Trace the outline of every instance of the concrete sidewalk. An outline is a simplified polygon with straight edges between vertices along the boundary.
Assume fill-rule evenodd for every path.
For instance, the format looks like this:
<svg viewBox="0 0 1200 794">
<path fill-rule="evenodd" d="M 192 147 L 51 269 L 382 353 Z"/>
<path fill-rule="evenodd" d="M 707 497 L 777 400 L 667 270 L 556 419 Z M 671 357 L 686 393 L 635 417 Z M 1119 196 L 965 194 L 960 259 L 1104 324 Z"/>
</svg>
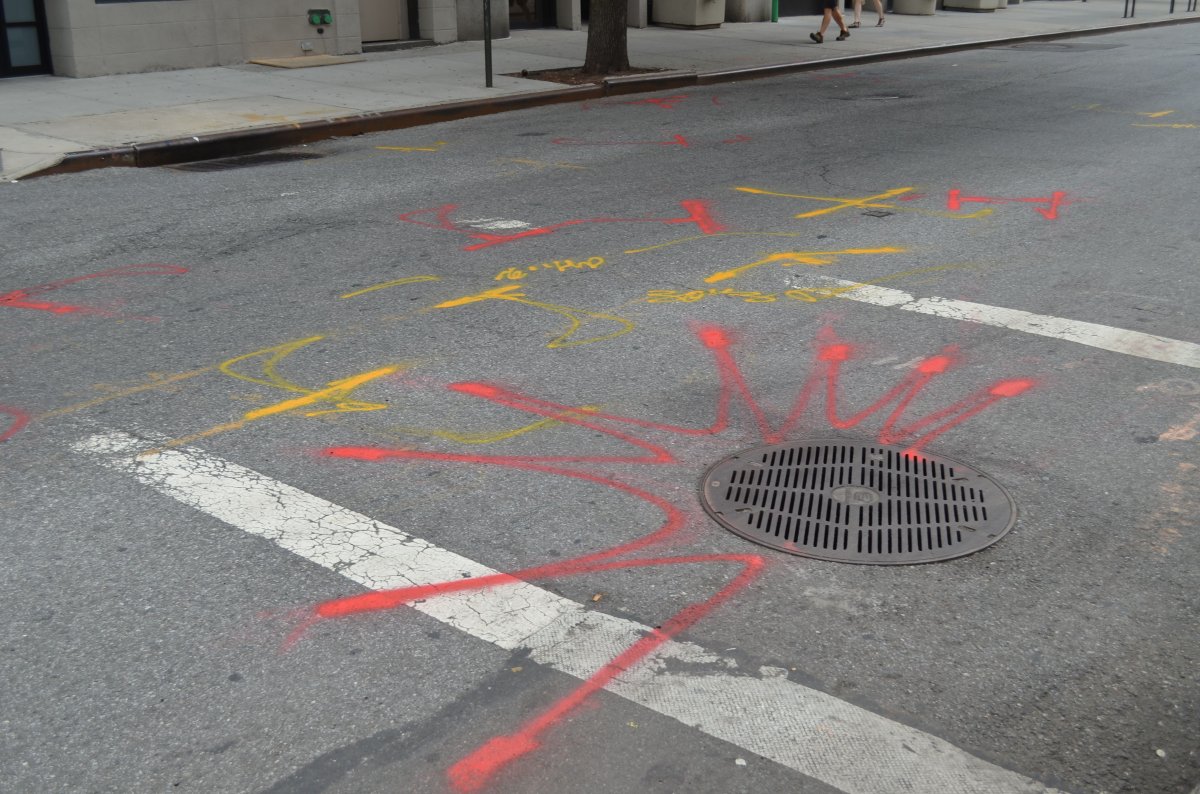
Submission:
<svg viewBox="0 0 1200 794">
<path fill-rule="evenodd" d="M 584 96 L 584 89 L 566 90 L 560 84 L 503 76 L 508 73 L 580 66 L 586 47 L 586 31 L 522 30 L 494 43 L 494 88 L 485 88 L 482 42 L 468 42 L 352 57 L 349 63 L 308 68 L 278 68 L 256 64 L 88 78 L 37 76 L 0 81 L 0 178 L 11 181 L 73 163 L 76 169 L 110 165 L 145 165 L 168 161 L 161 152 L 169 148 L 176 162 L 286 144 L 288 131 L 302 129 L 307 141 L 339 134 L 407 126 Z M 1177 0 L 1174 14 L 1168 14 L 1169 0 L 1141 0 L 1136 19 L 1123 19 L 1124 0 L 1028 0 L 993 13 L 942 11 L 933 16 L 887 15 L 885 27 L 875 28 L 875 15 L 866 2 L 862 26 L 846 42 L 811 43 L 807 34 L 818 26 L 819 16 L 785 17 L 778 23 L 726 23 L 714 30 L 690 31 L 656 27 L 629 30 L 629 55 L 634 67 L 689 71 L 692 83 L 737 79 L 736 70 L 784 64 L 836 64 L 846 56 L 881 58 L 917 55 L 927 48 L 1000 44 L 1025 37 L 1119 30 L 1124 27 L 1200 20 L 1198 12 L 1185 13 L 1186 0 Z M 672 87 L 670 80 L 619 80 L 620 92 Z M 159 157 L 141 156 L 156 143 Z"/>
</svg>

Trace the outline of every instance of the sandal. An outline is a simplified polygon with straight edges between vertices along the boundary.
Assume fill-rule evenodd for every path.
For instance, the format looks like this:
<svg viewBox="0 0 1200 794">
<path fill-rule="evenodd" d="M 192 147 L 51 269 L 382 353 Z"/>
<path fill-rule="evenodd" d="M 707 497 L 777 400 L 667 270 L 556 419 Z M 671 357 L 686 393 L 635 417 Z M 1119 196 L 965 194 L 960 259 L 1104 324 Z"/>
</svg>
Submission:
<svg viewBox="0 0 1200 794">
<path fill-rule="evenodd" d="M 854 22 L 852 23 L 847 27 L 852 28 L 860 28 L 861 26 L 860 22 Z"/>
<path fill-rule="evenodd" d="M 842 41 L 849 38 L 850 36 L 849 30 L 843 29 L 836 39 L 838 41 Z"/>
<path fill-rule="evenodd" d="M 876 27 L 883 27 L 884 25 L 885 19 L 882 17 L 880 17 L 876 25 Z"/>
<path fill-rule="evenodd" d="M 823 34 L 817 32 L 815 33 L 810 33 L 810 39 L 815 42 L 819 44 L 823 43 Z"/>
</svg>

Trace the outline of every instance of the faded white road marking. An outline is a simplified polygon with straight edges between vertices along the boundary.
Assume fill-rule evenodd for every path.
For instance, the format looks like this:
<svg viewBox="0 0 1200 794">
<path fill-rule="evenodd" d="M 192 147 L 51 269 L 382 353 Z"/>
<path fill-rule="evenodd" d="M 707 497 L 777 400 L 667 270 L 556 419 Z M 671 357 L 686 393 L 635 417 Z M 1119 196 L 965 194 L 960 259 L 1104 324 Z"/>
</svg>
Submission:
<svg viewBox="0 0 1200 794">
<path fill-rule="evenodd" d="M 523 221 L 494 218 L 482 218 L 478 219 L 461 221 L 461 225 L 487 231 L 501 231 L 527 229 L 532 228 L 531 224 Z"/>
<path fill-rule="evenodd" d="M 871 285 L 860 285 L 858 289 L 840 293 L 835 297 L 888 307 L 1015 330 L 1077 343 L 1101 349 L 1200 369 L 1200 345 L 1192 343 L 1119 328 L 959 300 L 938 297 L 918 298 L 904 291 Z M 792 288 L 809 289 L 855 286 L 856 282 L 813 275 L 791 278 Z"/>
<path fill-rule="evenodd" d="M 671 641 L 606 687 L 615 694 L 852 794 L 893 794 L 900 791 L 954 794 L 1005 794 L 1055 791 L 1026 777 L 975 758 L 946 741 L 788 680 L 782 668 L 741 669 L 737 662 L 691 643 Z M 493 570 L 373 519 L 204 452 L 186 447 L 141 457 L 137 454 L 162 442 L 111 431 L 81 440 L 74 448 L 214 518 L 275 543 L 370 589 L 394 588 L 490 574 Z M 535 586 L 516 581 L 510 586 L 434 597 L 411 608 L 504 649 L 528 648 L 533 661 L 585 679 L 651 629 L 645 625 L 593 611 Z"/>
</svg>

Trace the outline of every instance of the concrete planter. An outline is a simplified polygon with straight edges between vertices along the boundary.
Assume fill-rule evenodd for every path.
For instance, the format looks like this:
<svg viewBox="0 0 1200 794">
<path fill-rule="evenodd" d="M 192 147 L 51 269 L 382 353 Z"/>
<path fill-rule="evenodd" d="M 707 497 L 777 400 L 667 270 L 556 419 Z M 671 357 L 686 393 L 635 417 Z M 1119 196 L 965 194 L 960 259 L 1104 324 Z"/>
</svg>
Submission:
<svg viewBox="0 0 1200 794">
<path fill-rule="evenodd" d="M 997 9 L 999 0 L 944 0 L 944 8 L 958 10 L 980 12 L 993 12 Z"/>
<path fill-rule="evenodd" d="M 1009 4 L 1009 0 L 997 0 L 997 9 L 1003 9 L 1007 8 Z"/>
<path fill-rule="evenodd" d="M 897 14 L 918 15 L 934 15 L 937 4 L 937 0 L 893 0 L 893 7 L 892 12 Z"/>
<path fill-rule="evenodd" d="M 691 29 L 718 28 L 725 19 L 726 11 L 726 0 L 654 0 L 651 22 L 659 25 Z"/>
</svg>

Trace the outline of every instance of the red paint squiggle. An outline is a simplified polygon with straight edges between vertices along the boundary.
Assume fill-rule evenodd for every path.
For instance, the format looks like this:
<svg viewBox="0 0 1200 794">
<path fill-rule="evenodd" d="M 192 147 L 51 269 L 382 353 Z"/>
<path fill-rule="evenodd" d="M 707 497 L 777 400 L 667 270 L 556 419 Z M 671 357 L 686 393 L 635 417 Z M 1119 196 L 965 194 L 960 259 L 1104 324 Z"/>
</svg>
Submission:
<svg viewBox="0 0 1200 794">
<path fill-rule="evenodd" d="M 26 412 L 14 407 L 6 405 L 0 405 L 0 413 L 10 417 L 10 422 L 7 428 L 2 432 L 0 432 L 0 442 L 6 441 L 24 428 L 30 420 L 29 416 Z"/>
<path fill-rule="evenodd" d="M 509 234 L 496 234 L 469 227 L 461 227 L 450 220 L 450 216 L 459 206 L 454 204 L 412 211 L 398 215 L 398 221 L 462 234 L 480 242 L 463 246 L 463 250 L 471 251 L 514 242 L 522 239 L 550 234 L 571 226 L 596 223 L 657 223 L 666 225 L 695 224 L 702 234 L 715 234 L 727 230 L 713 216 L 708 202 L 703 200 L 682 200 L 679 204 L 687 214 L 679 218 L 615 218 L 607 217 L 588 219 L 570 220 L 542 227 L 536 227 Z M 432 222 L 415 219 L 430 214 L 436 219 Z"/>
<path fill-rule="evenodd" d="M 760 573 L 765 563 L 758 555 L 704 555 L 700 556 L 637 561 L 646 566 L 703 562 L 739 562 L 744 566 L 741 572 L 715 595 L 705 601 L 693 604 L 676 614 L 659 628 L 636 642 L 590 677 L 571 693 L 511 734 L 495 737 L 453 765 L 448 772 L 449 780 L 457 790 L 465 792 L 477 791 L 485 786 L 496 773 L 515 760 L 539 748 L 538 738 L 619 675 L 639 663 L 665 643 L 711 613 L 714 609 L 750 584 Z"/>
<path fill-rule="evenodd" d="M 624 102 L 619 104 L 632 105 L 652 105 L 664 110 L 674 110 L 674 105 L 688 99 L 688 95 L 675 95 L 668 97 L 642 99 Z"/>
<path fill-rule="evenodd" d="M 1054 191 L 1050 197 L 1032 197 L 1010 198 L 980 196 L 970 197 L 961 195 L 961 190 L 957 189 L 948 190 L 947 208 L 952 211 L 957 211 L 966 203 L 980 203 L 991 204 L 1018 203 L 1047 204 L 1046 208 L 1036 206 L 1033 210 L 1048 220 L 1057 220 L 1059 208 L 1072 202 L 1067 201 L 1067 193 L 1062 191 Z"/>
<path fill-rule="evenodd" d="M 735 577 L 709 598 L 688 604 L 659 627 L 630 646 L 568 694 L 512 733 L 493 738 L 453 765 L 447 773 L 453 787 L 464 792 L 478 790 L 509 764 L 540 747 L 540 737 L 612 680 L 747 587 L 762 571 L 765 561 L 755 554 L 714 554 L 648 558 L 630 557 L 676 537 L 686 524 L 686 514 L 672 502 L 607 474 L 576 468 L 581 465 L 669 464 L 678 462 L 664 447 L 608 425 L 617 424 L 688 436 L 712 436 L 728 428 L 731 397 L 737 393 L 766 443 L 778 443 L 798 424 L 823 381 L 826 419 L 835 429 L 851 428 L 892 405 L 879 433 L 880 444 L 914 439 L 907 453 L 919 457 L 920 447 L 999 401 L 1018 396 L 1035 384 L 1029 379 L 1001 380 L 940 410 L 901 426 L 899 421 L 915 398 L 959 360 L 954 347 L 923 360 L 894 387 L 863 409 L 843 419 L 838 409 L 840 368 L 854 357 L 856 349 L 825 328 L 819 337 L 813 366 L 783 423 L 776 430 L 754 397 L 731 350 L 734 340 L 729 332 L 714 325 L 695 328 L 697 339 L 710 351 L 720 380 L 714 422 L 707 428 L 686 428 L 601 412 L 587 411 L 525 395 L 494 385 L 473 382 L 452 384 L 450 390 L 524 412 L 599 432 L 645 451 L 643 456 L 537 456 L 461 454 L 345 445 L 324 450 L 329 457 L 365 461 L 429 461 L 487 465 L 570 478 L 605 487 L 658 508 L 664 517 L 659 528 L 642 537 L 568 560 L 538 565 L 513 572 L 366 593 L 325 602 L 314 608 L 313 621 L 394 608 L 437 596 L 604 571 L 693 564 L 736 564 L 741 568 Z"/>
<path fill-rule="evenodd" d="M 66 286 L 89 280 L 103 278 L 115 278 L 148 275 L 180 275 L 188 272 L 187 268 L 161 264 L 135 264 L 16 290 L 0 295 L 0 306 L 35 310 L 58 314 L 80 313 L 113 316 L 112 312 L 101 309 L 78 305 L 36 300 L 30 300 L 35 296 L 54 291 Z"/>
</svg>

